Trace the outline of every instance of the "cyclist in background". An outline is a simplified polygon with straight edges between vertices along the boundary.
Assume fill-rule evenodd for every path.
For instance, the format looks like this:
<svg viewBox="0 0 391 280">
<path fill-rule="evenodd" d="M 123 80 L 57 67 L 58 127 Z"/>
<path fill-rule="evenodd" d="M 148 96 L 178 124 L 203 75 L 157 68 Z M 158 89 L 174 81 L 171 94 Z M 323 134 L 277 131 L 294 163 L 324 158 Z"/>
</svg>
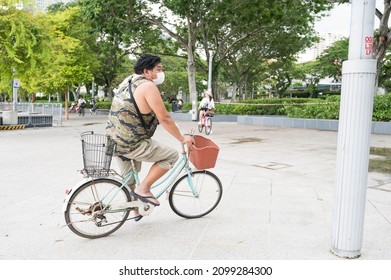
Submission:
<svg viewBox="0 0 391 280">
<path fill-rule="evenodd" d="M 78 100 L 78 107 L 79 115 L 83 115 L 84 117 L 85 111 L 86 102 L 85 100 L 81 95 Z"/>
<path fill-rule="evenodd" d="M 200 109 L 199 116 L 199 123 L 201 126 L 202 117 L 203 119 L 204 115 L 208 113 L 213 114 L 213 110 L 215 109 L 215 106 L 212 93 L 208 90 L 207 89 L 204 93 L 204 96 L 200 103 L 199 108 Z"/>
<path fill-rule="evenodd" d="M 90 104 L 91 108 L 90 110 L 90 114 L 96 113 L 96 111 L 98 107 L 96 101 L 92 98 L 91 97 Z"/>
</svg>

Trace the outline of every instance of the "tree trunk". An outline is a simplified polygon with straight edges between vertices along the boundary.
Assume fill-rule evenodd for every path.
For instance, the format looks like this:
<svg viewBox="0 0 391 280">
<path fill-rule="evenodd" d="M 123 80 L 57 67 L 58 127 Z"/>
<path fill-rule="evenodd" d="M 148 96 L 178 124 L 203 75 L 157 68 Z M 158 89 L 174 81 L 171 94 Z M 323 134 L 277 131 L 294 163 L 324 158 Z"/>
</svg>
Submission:
<svg viewBox="0 0 391 280">
<path fill-rule="evenodd" d="M 77 101 L 78 99 L 78 95 L 77 97 L 78 93 L 77 95 L 76 91 L 71 91 L 71 92 L 73 96 L 74 101 Z"/>
<path fill-rule="evenodd" d="M 187 67 L 188 69 L 188 78 L 190 97 L 190 101 L 197 101 L 197 94 L 195 78 L 195 64 L 194 59 L 193 52 L 189 50 L 188 53 Z"/>
<path fill-rule="evenodd" d="M 383 13 L 376 9 L 376 16 L 379 18 L 380 22 L 379 26 L 378 35 L 374 36 L 373 49 L 373 53 L 374 57 L 377 61 L 377 70 L 375 83 L 375 92 L 377 92 L 378 82 L 382 65 L 383 65 L 384 61 L 383 61 L 386 54 L 388 48 L 391 44 L 391 32 L 388 26 L 389 16 L 390 18 L 391 6 L 389 1 L 384 1 L 384 8 Z"/>
<path fill-rule="evenodd" d="M 188 58 L 187 62 L 189 82 L 189 91 L 190 99 L 192 103 L 192 112 L 193 110 L 192 119 L 193 121 L 197 120 L 197 111 L 198 105 L 196 83 L 195 74 L 196 70 L 195 68 L 194 53 L 195 45 L 194 26 L 189 19 L 187 19 L 188 23 L 188 37 L 187 50 Z"/>
<path fill-rule="evenodd" d="M 58 92 L 56 93 L 57 97 L 57 102 L 62 102 L 62 98 L 60 93 Z"/>
<path fill-rule="evenodd" d="M 65 119 L 68 120 L 69 120 L 68 109 L 68 93 L 66 88 L 65 93 L 65 109 L 64 107 L 65 113 Z"/>
</svg>

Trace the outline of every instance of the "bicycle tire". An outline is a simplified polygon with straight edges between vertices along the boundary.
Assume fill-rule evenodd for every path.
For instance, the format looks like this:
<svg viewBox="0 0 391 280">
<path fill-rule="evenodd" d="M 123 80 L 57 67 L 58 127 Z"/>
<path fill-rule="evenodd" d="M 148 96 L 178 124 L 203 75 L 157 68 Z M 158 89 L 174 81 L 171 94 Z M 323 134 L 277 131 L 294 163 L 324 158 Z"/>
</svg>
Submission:
<svg viewBox="0 0 391 280">
<path fill-rule="evenodd" d="M 198 198 L 194 196 L 188 184 L 188 176 L 187 174 L 178 179 L 170 190 L 169 197 L 169 204 L 174 213 L 184 218 L 190 219 L 203 217 L 208 214 L 216 208 L 220 201 L 222 196 L 223 190 L 221 182 L 215 174 L 206 170 L 202 170 L 198 171 L 192 172 L 192 178 L 194 186 L 199 193 Z"/>
<path fill-rule="evenodd" d="M 212 129 L 212 122 L 211 118 L 207 118 L 206 120 L 205 131 L 206 135 L 209 135 Z"/>
<path fill-rule="evenodd" d="M 127 219 L 130 213 L 130 209 L 114 212 L 105 212 L 104 215 L 95 215 L 95 222 L 92 218 L 96 212 L 102 209 L 106 205 L 100 199 L 104 198 L 108 193 L 113 194 L 117 193 L 111 202 L 111 204 L 118 203 L 125 203 L 131 201 L 131 196 L 126 187 L 121 188 L 121 183 L 111 179 L 102 179 L 91 180 L 82 186 L 73 194 L 68 203 L 66 210 L 64 214 L 66 223 L 72 232 L 81 237 L 93 239 L 107 236 L 119 229 Z"/>
</svg>

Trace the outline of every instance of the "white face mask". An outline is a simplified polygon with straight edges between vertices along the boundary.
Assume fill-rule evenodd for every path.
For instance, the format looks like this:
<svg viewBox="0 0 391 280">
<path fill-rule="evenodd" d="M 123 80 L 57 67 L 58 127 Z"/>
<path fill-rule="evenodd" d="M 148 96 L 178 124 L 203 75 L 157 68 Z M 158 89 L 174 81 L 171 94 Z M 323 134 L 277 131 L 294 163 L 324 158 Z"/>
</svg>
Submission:
<svg viewBox="0 0 391 280">
<path fill-rule="evenodd" d="M 165 75 L 164 72 L 158 72 L 157 75 L 157 79 L 153 79 L 153 81 L 155 85 L 158 85 L 163 83 L 165 79 Z"/>
</svg>

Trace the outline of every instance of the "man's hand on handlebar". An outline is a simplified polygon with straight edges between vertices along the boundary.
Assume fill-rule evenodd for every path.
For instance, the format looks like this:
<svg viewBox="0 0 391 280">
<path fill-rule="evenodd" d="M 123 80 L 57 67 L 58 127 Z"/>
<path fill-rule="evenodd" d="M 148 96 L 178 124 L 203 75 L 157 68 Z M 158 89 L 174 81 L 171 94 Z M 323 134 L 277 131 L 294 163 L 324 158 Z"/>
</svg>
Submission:
<svg viewBox="0 0 391 280">
<path fill-rule="evenodd" d="M 194 143 L 194 137 L 193 139 L 192 135 L 184 135 L 183 137 L 183 141 L 180 143 L 185 144 L 186 144 L 190 145 Z"/>
</svg>

